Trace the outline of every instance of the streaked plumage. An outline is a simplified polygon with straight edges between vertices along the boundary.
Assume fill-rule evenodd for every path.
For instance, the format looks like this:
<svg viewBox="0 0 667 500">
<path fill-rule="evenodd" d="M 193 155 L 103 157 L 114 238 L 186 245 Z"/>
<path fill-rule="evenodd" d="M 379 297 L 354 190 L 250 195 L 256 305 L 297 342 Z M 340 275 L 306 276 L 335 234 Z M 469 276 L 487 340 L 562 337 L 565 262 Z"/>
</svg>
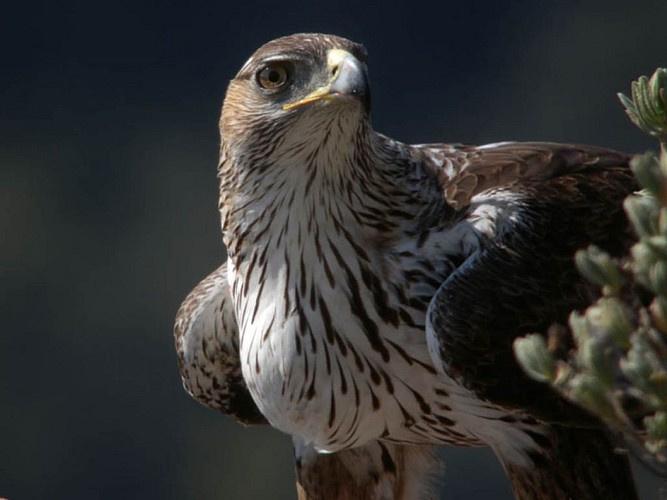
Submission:
<svg viewBox="0 0 667 500">
<path fill-rule="evenodd" d="M 506 143 L 475 147 L 439 144 L 408 146 L 372 131 L 369 118 L 370 96 L 362 46 L 327 35 L 296 35 L 269 42 L 253 55 L 230 84 L 221 117 L 220 209 L 228 262 L 192 292 L 179 313 L 175 338 L 186 389 L 200 400 L 246 421 L 266 421 L 311 447 L 343 454 L 316 460 L 304 478 L 339 460 L 348 468 L 381 445 L 401 457 L 408 452 L 391 443 L 418 445 L 438 443 L 492 447 L 509 473 L 517 495 L 529 498 L 537 492 L 586 498 L 592 491 L 627 497 L 633 490 L 626 459 L 612 455 L 611 446 L 596 422 L 524 376 L 512 358 L 511 343 L 518 334 L 543 330 L 589 300 L 591 291 L 578 278 L 571 259 L 575 250 L 593 242 L 614 252 L 624 249 L 629 240 L 620 201 L 635 188 L 626 155 L 597 148 L 546 143 Z M 603 452 L 579 457 L 579 475 L 592 481 L 566 481 L 574 433 L 583 445 L 592 437 Z"/>
<path fill-rule="evenodd" d="M 174 331 L 179 370 L 183 377 L 183 384 L 188 393 L 203 404 L 215 408 L 245 424 L 253 424 L 266 423 L 266 420 L 258 410 L 250 395 L 241 373 L 238 350 L 238 328 L 234 316 L 227 278 L 226 264 L 223 264 L 193 289 L 183 302 L 177 314 Z"/>
</svg>

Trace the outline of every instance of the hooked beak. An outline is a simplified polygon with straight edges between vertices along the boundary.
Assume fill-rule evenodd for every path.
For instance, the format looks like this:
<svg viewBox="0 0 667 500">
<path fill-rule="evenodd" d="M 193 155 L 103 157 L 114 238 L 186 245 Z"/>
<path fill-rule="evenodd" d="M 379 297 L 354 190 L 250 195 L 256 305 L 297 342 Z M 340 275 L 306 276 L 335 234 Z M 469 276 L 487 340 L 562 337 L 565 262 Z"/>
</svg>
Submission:
<svg viewBox="0 0 667 500">
<path fill-rule="evenodd" d="M 326 85 L 315 90 L 300 100 L 283 105 L 283 109 L 287 111 L 305 106 L 318 101 L 329 101 L 353 97 L 360 100 L 368 112 L 370 108 L 370 95 L 368 78 L 365 65 L 350 53 L 339 49 L 334 49 L 328 52 L 327 63 L 330 79 Z"/>
</svg>

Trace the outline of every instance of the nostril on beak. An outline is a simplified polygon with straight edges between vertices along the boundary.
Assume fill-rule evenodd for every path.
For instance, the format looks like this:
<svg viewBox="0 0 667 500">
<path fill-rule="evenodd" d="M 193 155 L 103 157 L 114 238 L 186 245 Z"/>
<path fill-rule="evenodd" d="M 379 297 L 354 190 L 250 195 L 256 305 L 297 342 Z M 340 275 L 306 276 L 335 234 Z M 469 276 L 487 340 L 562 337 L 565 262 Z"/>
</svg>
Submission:
<svg viewBox="0 0 667 500">
<path fill-rule="evenodd" d="M 336 64 L 331 70 L 331 76 L 334 77 L 336 76 L 339 70 L 340 65 L 338 64 Z"/>
</svg>

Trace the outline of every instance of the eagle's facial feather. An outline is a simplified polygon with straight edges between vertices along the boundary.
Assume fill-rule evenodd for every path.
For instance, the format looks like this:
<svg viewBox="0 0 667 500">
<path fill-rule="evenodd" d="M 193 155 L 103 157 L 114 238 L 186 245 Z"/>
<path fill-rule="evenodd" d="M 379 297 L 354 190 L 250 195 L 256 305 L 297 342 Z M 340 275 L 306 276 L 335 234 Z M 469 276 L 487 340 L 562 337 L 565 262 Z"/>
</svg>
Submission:
<svg viewBox="0 0 667 500">
<path fill-rule="evenodd" d="M 229 148 L 228 153 L 233 154 L 235 150 L 255 150 L 260 157 L 270 151 L 273 157 L 279 156 L 280 145 L 292 150 L 301 146 L 290 139 L 299 141 L 306 136 L 311 143 L 326 139 L 330 129 L 339 124 L 359 124 L 368 121 L 370 98 L 365 60 L 366 54 L 362 46 L 338 37 L 326 36 L 297 35 L 272 41 L 257 50 L 230 83 L 223 107 L 220 125 L 223 144 Z M 340 125 L 339 129 L 347 129 L 351 138 L 356 135 L 357 126 Z M 304 130 L 312 132 L 303 135 Z"/>
</svg>

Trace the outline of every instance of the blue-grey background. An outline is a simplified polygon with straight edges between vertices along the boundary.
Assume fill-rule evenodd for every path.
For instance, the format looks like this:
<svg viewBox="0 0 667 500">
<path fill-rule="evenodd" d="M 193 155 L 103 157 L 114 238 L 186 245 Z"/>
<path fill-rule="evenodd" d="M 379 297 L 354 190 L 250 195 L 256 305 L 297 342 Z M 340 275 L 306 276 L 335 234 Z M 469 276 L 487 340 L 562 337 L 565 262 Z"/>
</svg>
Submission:
<svg viewBox="0 0 667 500">
<path fill-rule="evenodd" d="M 666 1 L 487 1 L 383 2 L 245 1 L 7 2 L 0 16 L 0 493 L 11 499 L 278 499 L 294 497 L 290 441 L 271 429 L 246 429 L 190 400 L 181 387 L 171 340 L 172 319 L 182 297 L 223 258 L 216 206 L 217 118 L 227 82 L 258 45 L 278 36 L 306 30 L 334 33 L 365 43 L 369 53 L 376 129 L 406 142 L 491 142 L 503 140 L 548 140 L 590 143 L 636 152 L 655 146 L 628 122 L 614 94 L 628 89 L 631 80 L 667 63 Z M 499 466 L 488 451 L 446 450 L 447 466 L 442 481 L 448 499 L 508 498 L 509 490 Z M 657 487 L 646 486 L 651 498 Z"/>
</svg>

